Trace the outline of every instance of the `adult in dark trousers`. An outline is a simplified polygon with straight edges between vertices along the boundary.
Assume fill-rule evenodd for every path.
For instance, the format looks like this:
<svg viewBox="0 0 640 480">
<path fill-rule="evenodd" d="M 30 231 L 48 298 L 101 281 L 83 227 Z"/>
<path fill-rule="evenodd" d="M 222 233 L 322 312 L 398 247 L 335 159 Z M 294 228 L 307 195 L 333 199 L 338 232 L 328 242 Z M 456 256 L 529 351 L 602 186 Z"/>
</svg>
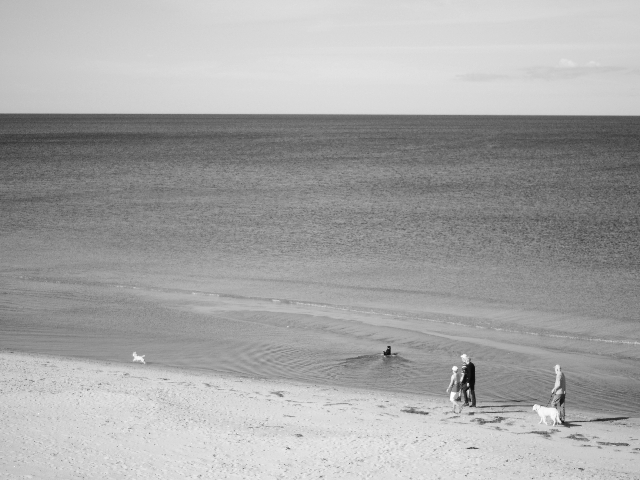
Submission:
<svg viewBox="0 0 640 480">
<path fill-rule="evenodd" d="M 467 355 L 463 354 L 461 357 L 463 363 L 462 368 L 462 396 L 463 406 L 476 407 L 475 384 L 475 366 Z"/>
<path fill-rule="evenodd" d="M 555 368 L 556 378 L 554 387 L 551 392 L 554 396 L 551 402 L 551 406 L 558 410 L 560 419 L 563 424 L 565 420 L 565 406 L 566 384 L 565 376 L 561 369 L 560 365 L 556 365 Z"/>
</svg>

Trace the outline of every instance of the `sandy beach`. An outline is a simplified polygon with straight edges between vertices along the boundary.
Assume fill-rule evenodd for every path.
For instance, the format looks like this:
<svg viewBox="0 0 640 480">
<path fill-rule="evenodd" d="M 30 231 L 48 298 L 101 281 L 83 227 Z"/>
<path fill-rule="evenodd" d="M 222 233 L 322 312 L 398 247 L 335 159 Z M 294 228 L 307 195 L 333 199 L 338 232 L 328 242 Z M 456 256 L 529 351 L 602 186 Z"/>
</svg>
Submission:
<svg viewBox="0 0 640 480">
<path fill-rule="evenodd" d="M 638 418 L 595 416 L 569 410 L 565 426 L 542 426 L 530 405 L 517 402 L 479 404 L 477 409 L 465 409 L 461 415 L 454 414 L 444 394 L 439 398 L 222 376 L 139 364 L 122 364 L 2 351 L 0 355 L 1 381 L 0 478 L 240 478 L 381 478 L 638 478 L 640 467 L 640 422 Z"/>
</svg>

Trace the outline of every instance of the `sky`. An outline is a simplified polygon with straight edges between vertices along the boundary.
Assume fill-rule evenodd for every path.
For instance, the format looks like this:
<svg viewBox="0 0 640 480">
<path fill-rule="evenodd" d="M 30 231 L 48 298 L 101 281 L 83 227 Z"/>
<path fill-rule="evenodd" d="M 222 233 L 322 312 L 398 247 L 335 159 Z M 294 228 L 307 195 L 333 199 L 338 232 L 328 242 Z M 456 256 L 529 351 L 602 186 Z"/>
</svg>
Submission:
<svg viewBox="0 0 640 480">
<path fill-rule="evenodd" d="M 117 0 L 0 0 L 0 113 L 184 113 L 207 114 L 381 114 L 456 115 L 640 115 L 640 0 Z"/>
</svg>

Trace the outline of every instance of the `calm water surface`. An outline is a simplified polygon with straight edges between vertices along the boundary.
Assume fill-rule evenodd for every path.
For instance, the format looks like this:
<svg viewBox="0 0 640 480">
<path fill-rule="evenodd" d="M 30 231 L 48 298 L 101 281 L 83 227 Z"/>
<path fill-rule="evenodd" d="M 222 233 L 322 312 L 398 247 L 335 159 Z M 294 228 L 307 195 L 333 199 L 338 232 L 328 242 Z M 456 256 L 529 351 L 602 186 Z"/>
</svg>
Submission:
<svg viewBox="0 0 640 480">
<path fill-rule="evenodd" d="M 235 374 L 441 395 L 461 352 L 471 354 L 479 372 L 478 396 L 487 399 L 545 403 L 553 382 L 553 365 L 560 362 L 567 371 L 574 406 L 598 411 L 636 414 L 639 410 L 640 312 L 640 119 L 631 117 L 173 116 L 0 116 L 0 198 L 2 225 L 0 232 L 0 348 L 125 361 L 134 349 L 155 363 Z M 395 359 L 383 359 L 378 354 L 389 343 L 401 354 Z"/>
</svg>

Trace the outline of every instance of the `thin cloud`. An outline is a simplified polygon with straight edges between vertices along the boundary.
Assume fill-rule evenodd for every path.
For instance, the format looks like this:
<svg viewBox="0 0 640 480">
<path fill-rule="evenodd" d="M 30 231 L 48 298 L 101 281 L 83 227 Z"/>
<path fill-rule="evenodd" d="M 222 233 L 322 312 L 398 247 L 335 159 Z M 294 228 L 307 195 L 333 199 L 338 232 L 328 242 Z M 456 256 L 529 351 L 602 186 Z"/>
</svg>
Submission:
<svg viewBox="0 0 640 480">
<path fill-rule="evenodd" d="M 560 68 L 574 68 L 578 66 L 576 63 L 571 60 L 565 59 L 561 59 L 558 66 Z"/>
<path fill-rule="evenodd" d="M 594 75 L 599 75 L 624 71 L 626 68 L 611 66 L 602 66 L 599 62 L 592 60 L 583 65 L 569 59 L 563 58 L 554 66 L 535 66 L 523 70 L 523 73 L 515 75 L 471 72 L 457 75 L 455 79 L 466 82 L 496 82 L 508 80 L 530 79 L 541 80 L 565 80 Z M 634 71 L 628 71 L 629 74 Z"/>
<path fill-rule="evenodd" d="M 562 58 L 556 66 L 537 66 L 525 69 L 524 73 L 525 77 L 532 79 L 553 80 L 562 80 L 571 79 L 593 75 L 598 75 L 622 71 L 623 67 L 603 66 L 599 63 L 593 60 L 588 62 L 584 65 L 580 65 L 572 60 Z"/>
</svg>

